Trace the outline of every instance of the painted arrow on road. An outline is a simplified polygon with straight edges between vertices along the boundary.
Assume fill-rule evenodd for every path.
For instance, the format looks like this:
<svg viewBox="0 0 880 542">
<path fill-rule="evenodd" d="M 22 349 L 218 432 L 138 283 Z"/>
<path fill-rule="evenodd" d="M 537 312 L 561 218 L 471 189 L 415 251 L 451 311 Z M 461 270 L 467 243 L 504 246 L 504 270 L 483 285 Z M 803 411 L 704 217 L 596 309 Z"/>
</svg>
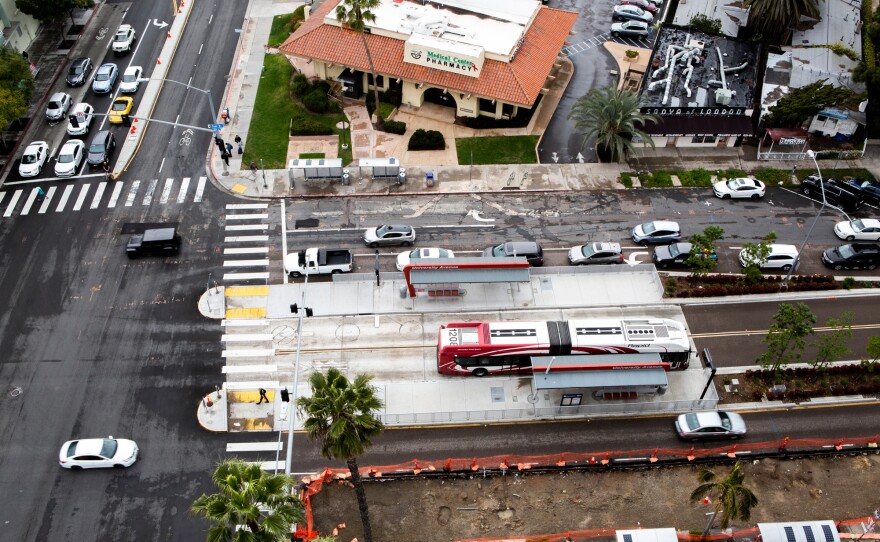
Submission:
<svg viewBox="0 0 880 542">
<path fill-rule="evenodd" d="M 476 220 L 482 222 L 493 222 L 496 220 L 493 218 L 483 218 L 480 216 L 480 212 L 476 210 L 472 210 L 467 213 L 467 216 L 471 216 Z"/>
<path fill-rule="evenodd" d="M 626 260 L 629 266 L 634 266 L 643 263 L 638 260 L 637 256 L 648 256 L 650 252 L 632 252 Z"/>
<path fill-rule="evenodd" d="M 168 26 L 168 23 L 164 22 L 164 21 L 160 23 L 157 18 L 153 20 L 153 25 L 158 27 L 161 28 Z"/>
</svg>

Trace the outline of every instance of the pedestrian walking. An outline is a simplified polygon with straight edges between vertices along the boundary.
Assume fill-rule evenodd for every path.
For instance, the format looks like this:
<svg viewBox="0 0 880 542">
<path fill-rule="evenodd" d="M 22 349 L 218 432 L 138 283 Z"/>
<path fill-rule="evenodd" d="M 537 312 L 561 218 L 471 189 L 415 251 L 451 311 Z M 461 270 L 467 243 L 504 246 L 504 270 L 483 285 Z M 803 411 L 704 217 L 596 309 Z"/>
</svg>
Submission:
<svg viewBox="0 0 880 542">
<path fill-rule="evenodd" d="M 242 138 L 238 135 L 236 135 L 234 139 L 234 140 L 238 147 L 238 154 L 241 155 L 243 154 L 243 147 Z"/>
<path fill-rule="evenodd" d="M 791 177 L 795 177 L 797 169 L 797 165 L 796 164 L 792 166 L 791 171 Z"/>
<path fill-rule="evenodd" d="M 231 155 L 233 150 L 233 145 L 230 143 L 226 143 L 226 150 L 227 154 Z"/>
<path fill-rule="evenodd" d="M 257 166 L 255 162 L 255 161 L 252 160 L 250 164 L 250 169 L 255 178 L 257 174 Z"/>
<path fill-rule="evenodd" d="M 229 167 L 229 159 L 231 155 L 229 152 L 224 152 L 221 154 L 221 158 L 227 167 L 228 165 Z"/>
<path fill-rule="evenodd" d="M 266 394 L 266 390 L 262 388 L 259 388 L 260 399 L 257 404 L 261 404 L 265 399 L 266 404 L 270 402 L 267 397 Z"/>
<path fill-rule="evenodd" d="M 41 187 L 37 187 L 37 191 L 39 196 L 43 197 L 45 196 L 45 192 L 44 191 Z"/>
</svg>

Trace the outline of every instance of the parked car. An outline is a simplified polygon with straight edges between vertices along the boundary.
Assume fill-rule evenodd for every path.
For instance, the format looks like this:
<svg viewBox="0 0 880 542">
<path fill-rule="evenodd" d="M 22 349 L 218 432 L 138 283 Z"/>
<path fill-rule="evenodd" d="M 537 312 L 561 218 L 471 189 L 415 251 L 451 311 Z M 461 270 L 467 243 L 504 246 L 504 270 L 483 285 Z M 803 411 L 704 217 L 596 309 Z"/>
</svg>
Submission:
<svg viewBox="0 0 880 542">
<path fill-rule="evenodd" d="M 612 19 L 616 21 L 633 20 L 643 21 L 649 24 L 653 22 L 653 16 L 646 11 L 636 6 L 630 5 L 618 5 L 613 7 Z"/>
<path fill-rule="evenodd" d="M 396 267 L 399 271 L 403 271 L 404 267 L 412 263 L 423 263 L 419 260 L 429 259 L 446 258 L 454 258 L 455 256 L 453 251 L 447 249 L 437 248 L 421 248 L 410 251 L 406 251 L 399 254 L 396 263 Z"/>
<path fill-rule="evenodd" d="M 113 101 L 107 119 L 109 123 L 118 124 L 123 123 L 123 116 L 129 115 L 133 108 L 134 99 L 130 97 L 120 96 Z"/>
<path fill-rule="evenodd" d="M 56 159 L 56 163 L 54 169 L 56 177 L 69 177 L 75 175 L 79 169 L 84 157 L 84 150 L 85 146 L 82 140 L 76 139 L 70 139 L 61 149 Z"/>
<path fill-rule="evenodd" d="M 615 37 L 621 36 L 640 37 L 648 36 L 650 32 L 648 23 L 642 21 L 630 20 L 628 21 L 613 23 L 611 26 L 611 34 Z"/>
<path fill-rule="evenodd" d="M 21 177 L 34 177 L 39 175 L 48 157 L 49 149 L 48 144 L 44 141 L 36 141 L 31 143 L 27 146 L 21 159 L 18 170 Z"/>
<path fill-rule="evenodd" d="M 119 89 L 120 93 L 136 93 L 139 87 L 140 80 L 143 76 L 143 68 L 140 66 L 128 66 L 122 76 Z"/>
<path fill-rule="evenodd" d="M 876 241 L 880 242 L 880 219 L 870 219 L 869 218 L 838 222 L 834 228 L 834 233 L 841 239 L 848 241 L 858 240 L 861 241 Z"/>
<path fill-rule="evenodd" d="M 830 204 L 838 206 L 847 211 L 853 211 L 862 206 L 864 199 L 861 195 L 857 195 L 846 183 L 831 178 L 825 179 L 820 183 L 820 178 L 816 175 L 811 175 L 803 179 L 801 186 L 802 193 L 818 201 L 822 201 L 822 192 L 821 187 L 824 186 L 824 190 L 826 201 Z"/>
<path fill-rule="evenodd" d="M 871 180 L 865 180 L 854 178 L 844 180 L 846 184 L 856 193 L 860 195 L 868 202 L 876 206 L 880 205 L 880 182 Z"/>
<path fill-rule="evenodd" d="M 832 248 L 826 249 L 822 256 L 822 260 L 825 265 L 836 270 L 845 269 L 867 269 L 874 270 L 880 263 L 880 245 L 873 243 L 854 243 Z"/>
<path fill-rule="evenodd" d="M 689 260 L 692 244 L 687 242 L 681 242 L 668 245 L 658 246 L 654 248 L 652 259 L 655 265 L 662 268 L 675 267 L 687 267 L 686 261 Z M 715 250 L 710 253 L 705 253 L 704 256 L 713 259 L 718 259 Z"/>
<path fill-rule="evenodd" d="M 92 85 L 92 91 L 97 94 L 105 94 L 111 92 L 118 76 L 118 69 L 116 64 L 108 63 L 99 67 L 94 77 Z"/>
<path fill-rule="evenodd" d="M 69 94 L 61 92 L 55 92 L 49 99 L 47 103 L 47 107 L 45 112 L 47 120 L 52 121 L 58 121 L 64 118 L 71 105 L 72 101 L 71 97 Z"/>
<path fill-rule="evenodd" d="M 405 246 L 411 246 L 415 241 L 416 237 L 416 233 L 413 227 L 406 225 L 382 225 L 377 227 L 369 228 L 364 232 L 364 242 L 369 246 L 373 248 L 380 246 L 396 245 Z"/>
<path fill-rule="evenodd" d="M 134 441 L 126 439 L 115 439 L 111 437 L 105 438 L 72 440 L 64 443 L 59 452 L 59 463 L 61 467 L 74 470 L 101 468 L 121 468 L 130 466 L 136 462 L 139 450 L 137 445 Z"/>
<path fill-rule="evenodd" d="M 638 7 L 647 12 L 651 13 L 652 15 L 658 10 L 658 6 L 649 0 L 619 0 L 620 5 L 632 5 Z"/>
<path fill-rule="evenodd" d="M 113 39 L 112 48 L 113 51 L 118 53 L 130 51 L 136 39 L 136 34 L 134 28 L 130 25 L 126 24 L 122 24 L 118 29 Z"/>
<path fill-rule="evenodd" d="M 353 268 L 353 255 L 351 250 L 344 249 L 308 248 L 300 251 L 289 253 L 284 260 L 285 271 L 292 277 L 297 278 L 304 275 L 334 274 L 351 272 Z"/>
<path fill-rule="evenodd" d="M 678 223 L 673 221 L 653 221 L 638 225 L 633 228 L 631 236 L 633 241 L 638 244 L 644 245 L 651 244 L 662 244 L 666 243 L 677 242 L 681 240 L 681 232 Z"/>
<path fill-rule="evenodd" d="M 542 247 L 536 242 L 507 242 L 484 249 L 482 253 L 483 257 L 525 257 L 530 265 L 536 267 L 541 267 L 544 263 Z"/>
<path fill-rule="evenodd" d="M 594 242 L 573 247 L 569 251 L 568 257 L 570 264 L 575 265 L 606 264 L 621 264 L 625 261 L 620 243 L 602 242 Z"/>
<path fill-rule="evenodd" d="M 765 195 L 766 186 L 763 182 L 749 178 L 735 178 L 717 182 L 713 185 L 713 189 L 715 196 L 724 199 L 736 198 L 739 199 L 759 199 Z"/>
<path fill-rule="evenodd" d="M 165 227 L 145 230 L 143 234 L 132 235 L 129 239 L 126 245 L 126 254 L 129 259 L 135 259 L 142 255 L 157 254 L 164 256 L 176 254 L 179 250 L 182 243 L 181 237 L 174 227 Z"/>
<path fill-rule="evenodd" d="M 770 253 L 764 263 L 757 266 L 763 270 L 776 270 L 789 271 L 795 264 L 798 258 L 798 250 L 796 246 L 787 244 L 770 244 Z M 754 258 L 748 258 L 744 248 L 739 254 L 739 262 L 741 267 L 747 267 L 754 262 Z"/>
<path fill-rule="evenodd" d="M 94 137 L 88 149 L 87 162 L 91 167 L 97 167 L 109 160 L 115 147 L 115 138 L 110 130 L 104 130 L 97 133 Z"/>
<path fill-rule="evenodd" d="M 84 85 L 88 76 L 92 69 L 92 63 L 90 58 L 86 57 L 82 57 L 74 60 L 69 67 L 66 82 L 68 86 L 74 87 Z"/>
<path fill-rule="evenodd" d="M 715 411 L 707 412 L 694 412 L 680 415 L 675 422 L 675 428 L 680 438 L 692 441 L 715 439 L 737 439 L 745 435 L 747 431 L 743 418 L 738 414 L 731 412 Z"/>
<path fill-rule="evenodd" d="M 93 109 L 90 104 L 82 102 L 76 105 L 73 109 L 68 120 L 67 133 L 72 136 L 83 135 L 87 134 L 90 128 L 91 123 L 93 119 Z"/>
</svg>

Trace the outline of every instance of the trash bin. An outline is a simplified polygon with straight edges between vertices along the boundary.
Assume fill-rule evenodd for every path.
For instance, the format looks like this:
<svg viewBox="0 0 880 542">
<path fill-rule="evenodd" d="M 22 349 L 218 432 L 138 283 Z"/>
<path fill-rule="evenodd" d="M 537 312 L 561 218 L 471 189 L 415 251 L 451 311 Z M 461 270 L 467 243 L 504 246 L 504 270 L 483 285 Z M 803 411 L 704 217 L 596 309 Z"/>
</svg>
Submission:
<svg viewBox="0 0 880 542">
<path fill-rule="evenodd" d="M 432 172 L 428 172 L 427 174 L 426 172 L 426 187 L 430 188 L 434 186 L 434 175 Z"/>
<path fill-rule="evenodd" d="M 402 167 L 399 170 L 397 181 L 397 184 L 400 185 L 404 184 L 406 180 L 406 169 Z"/>
</svg>

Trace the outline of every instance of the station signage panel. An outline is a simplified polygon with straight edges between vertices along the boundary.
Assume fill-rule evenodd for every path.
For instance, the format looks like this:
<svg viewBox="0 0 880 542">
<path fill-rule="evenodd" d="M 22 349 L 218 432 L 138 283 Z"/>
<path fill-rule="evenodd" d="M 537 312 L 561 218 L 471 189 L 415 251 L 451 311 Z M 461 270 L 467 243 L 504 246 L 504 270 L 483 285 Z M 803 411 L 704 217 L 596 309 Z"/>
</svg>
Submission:
<svg viewBox="0 0 880 542">
<path fill-rule="evenodd" d="M 464 75 L 477 78 L 481 75 L 484 59 L 484 52 L 482 48 L 418 34 L 413 34 L 406 42 L 404 50 L 404 62 L 421 66 Z"/>
</svg>

